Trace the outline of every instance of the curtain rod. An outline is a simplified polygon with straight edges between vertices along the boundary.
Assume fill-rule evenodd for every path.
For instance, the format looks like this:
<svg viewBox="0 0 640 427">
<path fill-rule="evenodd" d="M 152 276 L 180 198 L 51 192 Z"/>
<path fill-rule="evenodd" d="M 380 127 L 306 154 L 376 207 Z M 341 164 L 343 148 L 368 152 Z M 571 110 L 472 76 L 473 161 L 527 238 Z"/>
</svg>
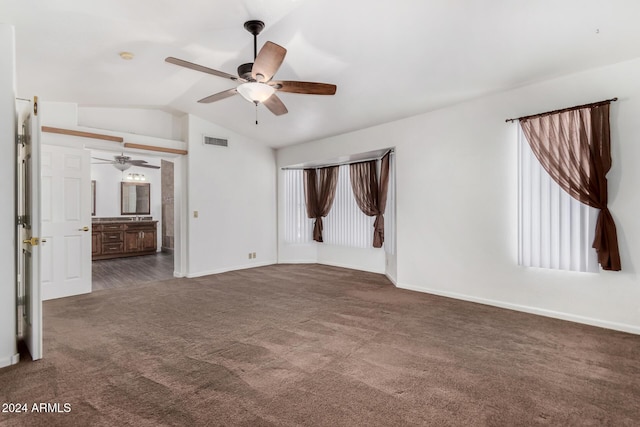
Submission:
<svg viewBox="0 0 640 427">
<path fill-rule="evenodd" d="M 393 149 L 388 149 L 382 156 L 378 157 L 367 158 L 359 160 L 348 161 L 328 164 L 323 165 L 315 167 L 284 167 L 280 170 L 294 170 L 315 169 L 320 169 L 335 166 L 339 166 L 352 164 L 365 162 L 373 160 L 379 160 L 386 156 L 386 155 L 390 153 L 394 153 L 396 151 Z"/>
<path fill-rule="evenodd" d="M 565 112 L 578 109 L 592 107 L 609 103 L 617 101 L 619 99 L 616 97 L 611 99 L 603 101 L 587 104 L 556 110 L 548 112 L 531 115 L 521 117 L 517 118 L 506 119 L 505 122 L 511 122 L 538 117 L 559 113 Z"/>
</svg>

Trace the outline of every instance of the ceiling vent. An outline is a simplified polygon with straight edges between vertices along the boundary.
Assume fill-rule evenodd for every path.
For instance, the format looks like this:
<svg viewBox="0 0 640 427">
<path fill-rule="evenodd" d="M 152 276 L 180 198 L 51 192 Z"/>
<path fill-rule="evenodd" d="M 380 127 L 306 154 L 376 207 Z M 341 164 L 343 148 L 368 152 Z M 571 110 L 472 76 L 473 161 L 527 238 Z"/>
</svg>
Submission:
<svg viewBox="0 0 640 427">
<path fill-rule="evenodd" d="M 203 140 L 205 145 L 213 145 L 217 146 L 228 147 L 228 141 L 227 139 L 211 137 L 209 136 L 204 136 L 204 140 Z"/>
</svg>

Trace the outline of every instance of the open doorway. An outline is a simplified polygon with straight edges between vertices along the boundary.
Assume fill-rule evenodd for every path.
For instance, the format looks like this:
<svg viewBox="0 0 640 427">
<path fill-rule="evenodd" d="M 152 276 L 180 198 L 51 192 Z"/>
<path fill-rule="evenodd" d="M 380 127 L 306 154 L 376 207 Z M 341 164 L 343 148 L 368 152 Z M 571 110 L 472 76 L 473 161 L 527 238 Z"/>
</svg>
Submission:
<svg viewBox="0 0 640 427">
<path fill-rule="evenodd" d="M 162 156 L 135 152 L 116 153 L 91 150 L 93 203 L 92 230 L 92 291 L 132 286 L 153 281 L 174 278 L 173 241 L 175 222 L 173 213 L 174 171 L 174 162 Z"/>
</svg>

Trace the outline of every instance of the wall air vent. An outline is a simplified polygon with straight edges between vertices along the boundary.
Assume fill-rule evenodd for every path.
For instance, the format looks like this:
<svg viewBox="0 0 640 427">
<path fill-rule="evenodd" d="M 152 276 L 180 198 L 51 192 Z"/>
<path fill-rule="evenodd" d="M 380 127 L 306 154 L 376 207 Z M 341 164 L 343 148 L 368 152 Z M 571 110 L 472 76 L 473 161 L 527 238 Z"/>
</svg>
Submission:
<svg viewBox="0 0 640 427">
<path fill-rule="evenodd" d="M 228 147 L 228 141 L 227 139 L 211 137 L 209 136 L 204 136 L 203 141 L 205 145 L 213 145 L 217 146 Z"/>
</svg>

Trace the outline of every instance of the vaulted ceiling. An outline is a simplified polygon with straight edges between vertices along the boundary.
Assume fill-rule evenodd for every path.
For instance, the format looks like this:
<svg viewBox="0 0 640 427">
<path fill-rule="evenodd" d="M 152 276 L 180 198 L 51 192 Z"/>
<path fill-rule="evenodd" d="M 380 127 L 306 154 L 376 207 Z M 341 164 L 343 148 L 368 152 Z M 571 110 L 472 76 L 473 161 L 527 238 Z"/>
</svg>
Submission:
<svg viewBox="0 0 640 427">
<path fill-rule="evenodd" d="M 90 0 L 0 0 L 0 19 L 15 26 L 18 97 L 39 96 L 42 100 L 74 102 L 80 105 L 156 108 L 178 114 L 191 113 L 274 147 L 317 139 L 415 115 L 482 95 L 586 69 L 640 57 L 640 2 L 625 0 L 475 0 L 407 0 L 385 1 L 357 0 L 178 0 Z M 238 95 L 212 104 L 197 104 L 198 99 L 234 87 L 233 81 L 186 69 L 164 62 L 165 56 L 177 57 L 235 75 L 237 66 L 253 59 L 253 38 L 242 26 L 248 19 L 261 19 L 267 26 L 258 38 L 258 48 L 268 40 L 283 46 L 289 51 L 275 78 L 333 83 L 338 87 L 335 97 L 279 93 L 290 113 L 276 118 L 263 105 L 258 108 L 259 125 L 255 125 L 256 107 Z M 123 60 L 118 54 L 123 51 L 134 53 L 133 60 Z"/>
</svg>

